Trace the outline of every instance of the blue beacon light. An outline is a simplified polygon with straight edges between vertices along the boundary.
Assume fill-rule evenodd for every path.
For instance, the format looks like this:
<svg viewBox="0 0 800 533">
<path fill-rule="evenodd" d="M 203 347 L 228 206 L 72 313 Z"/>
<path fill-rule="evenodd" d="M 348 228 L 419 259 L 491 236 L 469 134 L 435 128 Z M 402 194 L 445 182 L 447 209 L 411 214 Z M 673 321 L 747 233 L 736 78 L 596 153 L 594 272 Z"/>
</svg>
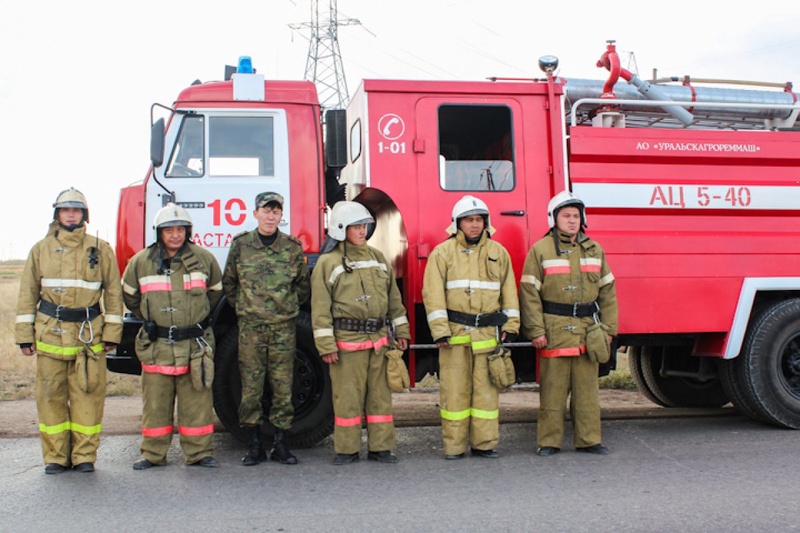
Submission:
<svg viewBox="0 0 800 533">
<path fill-rule="evenodd" d="M 238 62 L 237 73 L 250 74 L 254 73 L 252 65 L 251 56 L 240 56 Z"/>
</svg>

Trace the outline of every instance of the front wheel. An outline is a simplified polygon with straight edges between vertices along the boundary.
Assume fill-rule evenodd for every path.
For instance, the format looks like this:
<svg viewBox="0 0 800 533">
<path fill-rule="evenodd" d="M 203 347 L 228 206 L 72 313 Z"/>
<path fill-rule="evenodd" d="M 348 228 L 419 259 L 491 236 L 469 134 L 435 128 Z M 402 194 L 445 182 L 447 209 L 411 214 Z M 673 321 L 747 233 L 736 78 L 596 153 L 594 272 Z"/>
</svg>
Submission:
<svg viewBox="0 0 800 533">
<path fill-rule="evenodd" d="M 292 391 L 292 397 L 295 413 L 289 433 L 292 447 L 308 447 L 317 445 L 332 433 L 334 421 L 331 388 L 327 365 L 320 358 L 314 344 L 309 314 L 301 312 L 296 321 L 296 350 Z M 227 331 L 217 345 L 213 390 L 215 412 L 225 428 L 238 439 L 246 443 L 249 437 L 249 430 L 239 425 L 238 411 L 241 398 L 241 380 L 238 362 L 238 326 L 234 326 Z M 268 416 L 271 403 L 271 389 L 266 378 L 262 400 L 265 420 Z M 262 441 L 269 444 L 274 433 L 272 425 L 265 422 L 262 427 Z"/>
<path fill-rule="evenodd" d="M 800 299 L 790 299 L 773 305 L 760 314 L 748 330 L 740 356 L 727 362 L 729 385 L 736 390 L 744 407 L 743 411 L 754 419 L 785 428 L 800 429 Z"/>
</svg>

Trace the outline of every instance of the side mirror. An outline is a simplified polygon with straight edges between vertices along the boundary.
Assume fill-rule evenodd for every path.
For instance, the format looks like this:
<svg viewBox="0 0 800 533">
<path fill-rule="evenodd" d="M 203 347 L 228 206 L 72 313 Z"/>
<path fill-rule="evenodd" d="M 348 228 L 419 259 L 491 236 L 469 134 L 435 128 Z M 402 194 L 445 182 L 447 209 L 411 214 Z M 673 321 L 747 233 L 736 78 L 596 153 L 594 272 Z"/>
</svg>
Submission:
<svg viewBox="0 0 800 533">
<path fill-rule="evenodd" d="M 335 109 L 326 111 L 325 120 L 326 127 L 325 138 L 325 153 L 326 165 L 330 168 L 343 168 L 347 163 L 347 131 L 346 110 L 342 109 Z"/>
<path fill-rule="evenodd" d="M 164 155 L 165 133 L 165 122 L 163 118 L 159 118 L 151 127 L 150 156 L 152 164 L 154 168 L 160 167 L 163 163 Z"/>
</svg>

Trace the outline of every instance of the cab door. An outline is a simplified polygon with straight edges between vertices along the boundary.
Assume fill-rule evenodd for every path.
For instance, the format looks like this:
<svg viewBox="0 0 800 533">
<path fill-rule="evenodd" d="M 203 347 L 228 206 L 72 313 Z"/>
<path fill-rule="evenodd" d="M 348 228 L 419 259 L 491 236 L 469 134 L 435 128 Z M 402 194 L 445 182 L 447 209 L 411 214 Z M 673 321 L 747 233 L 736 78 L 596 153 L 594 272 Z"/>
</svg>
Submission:
<svg viewBox="0 0 800 533">
<path fill-rule="evenodd" d="M 511 98 L 485 98 L 475 99 L 432 97 L 419 100 L 416 109 L 417 138 L 424 139 L 424 151 L 418 154 L 417 184 L 419 197 L 421 256 L 448 237 L 446 229 L 450 223 L 453 205 L 465 195 L 475 196 L 486 202 L 490 212 L 490 224 L 497 230 L 492 237 L 505 246 L 511 255 L 515 274 L 519 279 L 528 245 L 528 221 L 526 185 L 521 173 L 523 155 L 519 145 L 522 121 L 519 102 Z"/>
</svg>

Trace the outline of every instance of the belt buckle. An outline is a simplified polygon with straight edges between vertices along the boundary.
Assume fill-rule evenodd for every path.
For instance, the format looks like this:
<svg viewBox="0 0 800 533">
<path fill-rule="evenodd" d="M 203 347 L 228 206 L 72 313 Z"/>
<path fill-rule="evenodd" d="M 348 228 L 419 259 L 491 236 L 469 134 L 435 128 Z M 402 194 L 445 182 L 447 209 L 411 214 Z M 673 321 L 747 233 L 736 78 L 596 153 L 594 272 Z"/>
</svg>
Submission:
<svg viewBox="0 0 800 533">
<path fill-rule="evenodd" d="M 59 305 L 56 307 L 54 319 L 55 317 L 57 321 L 61 322 L 62 320 L 61 316 L 60 315 L 61 310 L 65 308 L 64 307 L 63 305 Z"/>
<path fill-rule="evenodd" d="M 578 306 L 581 304 L 577 303 L 575 303 L 573 304 L 572 317 L 574 318 L 578 318 Z"/>
<path fill-rule="evenodd" d="M 172 325 L 171 327 L 170 325 L 168 332 L 168 336 L 164 341 L 165 344 L 173 344 L 177 342 L 173 337 L 173 333 L 177 330 L 177 326 Z"/>
<path fill-rule="evenodd" d="M 481 315 L 481 313 L 479 313 L 475 315 L 474 327 L 478 328 L 481 327 L 479 323 Z"/>
</svg>

